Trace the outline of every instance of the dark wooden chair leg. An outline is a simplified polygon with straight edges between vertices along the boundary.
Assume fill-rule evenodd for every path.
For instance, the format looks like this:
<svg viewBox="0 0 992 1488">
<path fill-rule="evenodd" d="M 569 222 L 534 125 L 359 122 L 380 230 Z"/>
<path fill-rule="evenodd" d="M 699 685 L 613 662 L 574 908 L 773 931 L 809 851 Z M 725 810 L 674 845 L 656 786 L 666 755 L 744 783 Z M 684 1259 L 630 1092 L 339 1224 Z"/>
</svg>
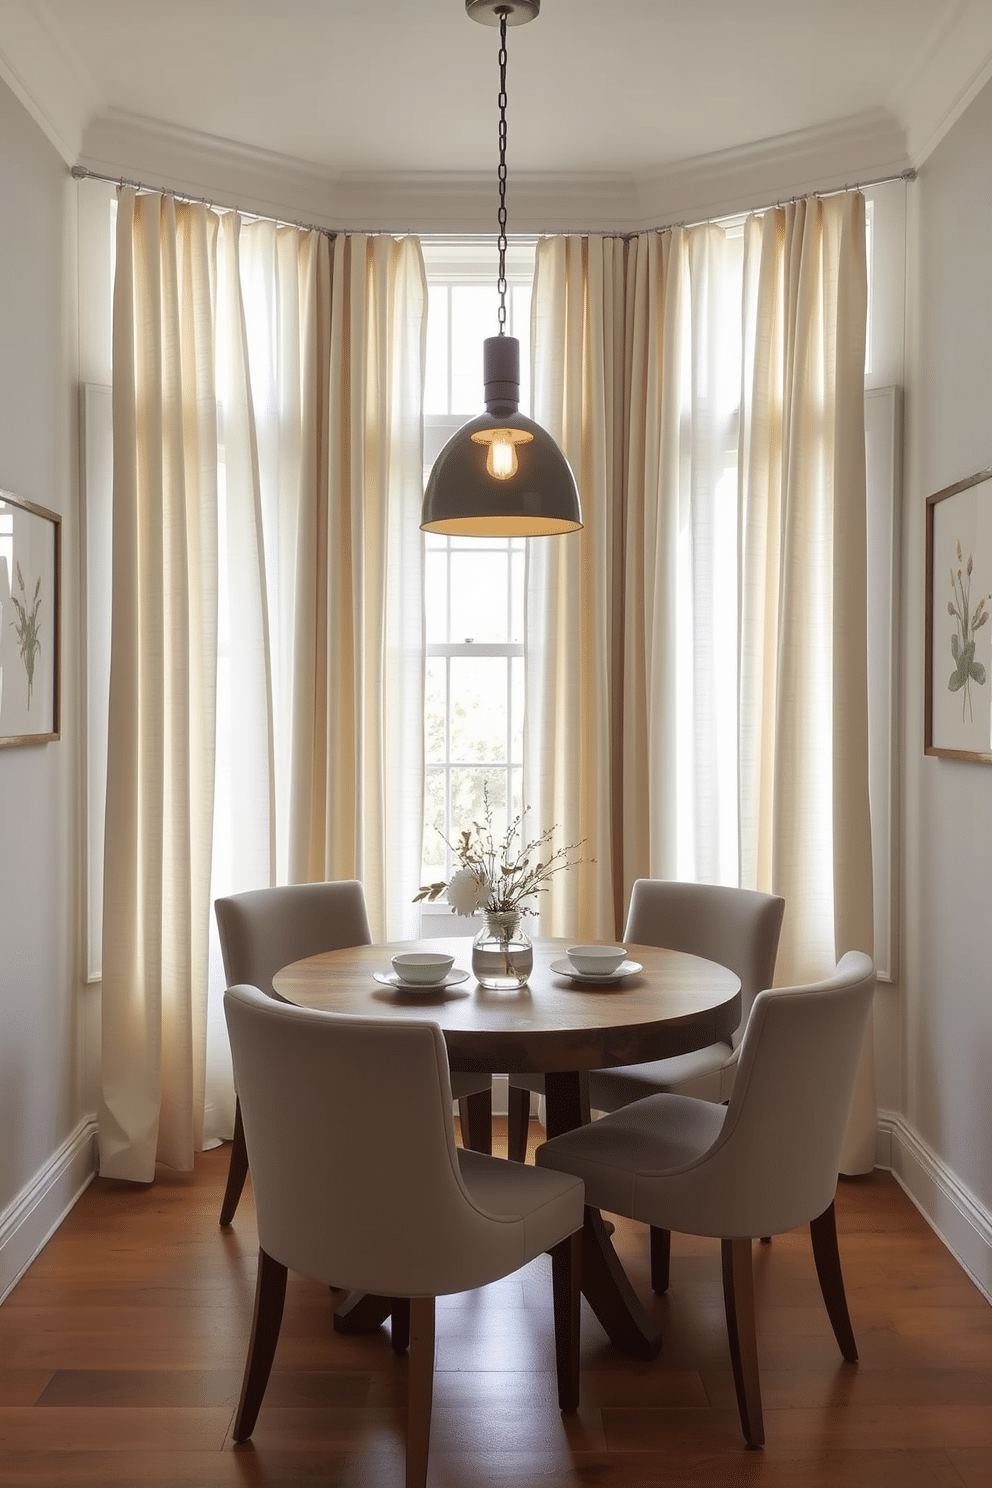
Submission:
<svg viewBox="0 0 992 1488">
<path fill-rule="evenodd" d="M 472 1150 L 490 1155 L 492 1151 L 492 1105 L 490 1089 L 459 1099 L 458 1106 L 463 1146 Z"/>
<path fill-rule="evenodd" d="M 398 1354 L 406 1353 L 410 1345 L 411 1319 L 409 1299 L 394 1299 L 391 1315 L 391 1343 L 393 1351 Z"/>
<path fill-rule="evenodd" d="M 579 1371 L 580 1289 L 580 1273 L 582 1249 L 582 1231 L 578 1230 L 551 1249 L 556 1360 L 559 1409 L 570 1414 L 577 1411 L 579 1403 L 580 1377 Z"/>
<path fill-rule="evenodd" d="M 248 1160 L 241 1111 L 240 1102 L 236 1097 L 235 1117 L 228 1176 L 219 1221 L 220 1225 L 225 1227 L 231 1224 L 242 1193 L 248 1170 Z"/>
<path fill-rule="evenodd" d="M 411 1298 L 411 1336 L 408 1383 L 408 1414 L 406 1468 L 406 1488 L 426 1488 L 432 1408 L 435 1340 L 435 1298 Z"/>
<path fill-rule="evenodd" d="M 252 1434 L 270 1374 L 282 1320 L 287 1280 L 287 1268 L 274 1260 L 260 1247 L 259 1251 L 254 1314 L 246 1368 L 233 1433 L 235 1442 L 247 1440 Z"/>
<path fill-rule="evenodd" d="M 751 1242 L 750 1237 L 721 1240 L 725 1307 L 733 1373 L 742 1427 L 747 1445 L 755 1448 L 764 1445 L 764 1435 L 756 1341 Z"/>
<path fill-rule="evenodd" d="M 650 1269 L 652 1290 L 659 1295 L 665 1294 L 669 1288 L 670 1272 L 671 1231 L 650 1225 Z"/>
<path fill-rule="evenodd" d="M 530 1090 L 509 1084 L 508 1089 L 507 1159 L 520 1163 L 526 1162 L 530 1112 Z"/>
<path fill-rule="evenodd" d="M 829 1318 L 843 1358 L 851 1363 L 858 1360 L 858 1352 L 848 1309 L 838 1247 L 834 1206 L 833 1201 L 826 1210 L 809 1224 L 814 1260 L 821 1291 Z"/>
</svg>

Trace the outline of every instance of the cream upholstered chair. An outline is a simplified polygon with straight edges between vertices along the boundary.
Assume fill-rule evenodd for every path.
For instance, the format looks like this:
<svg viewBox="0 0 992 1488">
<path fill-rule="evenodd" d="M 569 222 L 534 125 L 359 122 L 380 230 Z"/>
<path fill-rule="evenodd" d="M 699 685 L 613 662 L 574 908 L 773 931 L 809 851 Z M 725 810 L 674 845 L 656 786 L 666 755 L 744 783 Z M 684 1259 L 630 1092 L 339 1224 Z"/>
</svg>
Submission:
<svg viewBox="0 0 992 1488">
<path fill-rule="evenodd" d="M 756 994 L 772 984 L 785 902 L 778 896 L 727 886 L 640 878 L 633 885 L 624 935 L 625 942 L 663 947 L 707 958 L 731 969 L 741 980 L 741 1022 L 730 1043 L 721 1042 L 673 1058 L 589 1073 L 588 1102 L 592 1110 L 609 1112 L 653 1093 L 674 1092 L 717 1102 L 727 1101 L 732 1087 L 742 1032 Z M 543 1089 L 543 1076 L 510 1076 L 508 1132 L 508 1154 L 519 1161 L 524 1161 L 530 1090 Z M 652 1288 L 660 1294 L 668 1290 L 670 1232 L 653 1226 L 650 1236 Z"/>
<path fill-rule="evenodd" d="M 353 945 L 368 945 L 372 941 L 362 884 L 355 879 L 252 890 L 215 900 L 215 911 L 227 985 L 250 984 L 275 997 L 272 978 L 285 965 L 308 956 Z M 452 1080 L 454 1097 L 459 1100 L 463 1132 L 472 1131 L 473 1146 L 484 1147 L 491 1127 L 491 1080 L 477 1075 L 455 1075 Z M 238 1100 L 228 1176 L 220 1217 L 222 1227 L 231 1224 L 244 1186 L 248 1166 Z"/>
<path fill-rule="evenodd" d="M 842 1141 L 875 981 L 873 962 L 861 952 L 848 952 L 831 978 L 815 985 L 761 992 L 755 999 L 740 1048 L 737 1072 L 728 1106 L 670 1093 L 651 1096 L 541 1145 L 536 1154 L 537 1165 L 582 1176 L 589 1206 L 683 1232 L 721 1238 L 724 1294 L 734 1378 L 744 1435 L 749 1445 L 760 1446 L 764 1439 L 757 1360 L 751 1257 L 752 1239 L 809 1223 L 815 1264 L 828 1315 L 845 1360 L 858 1358 L 840 1267 L 833 1205 Z"/>
<path fill-rule="evenodd" d="M 455 1146 L 446 1050 L 435 1023 L 349 1017 L 299 1008 L 243 986 L 227 989 L 225 1006 L 255 1194 L 260 1252 L 253 1329 L 233 1438 L 240 1443 L 252 1434 L 278 1340 L 288 1268 L 323 1282 L 409 1301 L 410 1354 L 406 1483 L 411 1488 L 426 1481 L 433 1380 L 435 1297 L 491 1283 L 551 1250 L 560 1408 L 571 1413 L 578 1405 L 579 1248 L 583 1215 L 582 1182 L 563 1174 L 513 1164 Z"/>
</svg>

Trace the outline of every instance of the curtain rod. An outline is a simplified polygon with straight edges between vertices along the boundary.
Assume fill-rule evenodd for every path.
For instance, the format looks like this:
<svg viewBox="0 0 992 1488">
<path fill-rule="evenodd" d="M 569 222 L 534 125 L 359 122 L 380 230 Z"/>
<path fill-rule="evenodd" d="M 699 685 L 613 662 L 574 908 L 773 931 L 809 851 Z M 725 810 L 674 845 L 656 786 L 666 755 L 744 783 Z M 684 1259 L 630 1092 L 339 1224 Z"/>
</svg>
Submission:
<svg viewBox="0 0 992 1488">
<path fill-rule="evenodd" d="M 154 192 L 171 197 L 177 201 L 201 205 L 223 211 L 233 211 L 257 221 L 268 221 L 285 226 L 294 227 L 304 231 L 316 231 L 334 239 L 338 234 L 338 230 L 325 227 L 320 225 L 243 209 L 237 206 L 231 207 L 218 203 L 215 199 L 191 194 L 164 187 L 154 186 L 144 182 L 94 171 L 76 164 L 70 171 L 71 177 L 78 180 L 89 179 L 115 184 L 119 188 L 130 187 L 140 192 Z M 380 229 L 368 235 L 379 235 Z"/>
<path fill-rule="evenodd" d="M 748 215 L 784 206 L 806 198 L 823 199 L 849 191 L 860 190 L 901 181 L 907 183 L 917 180 L 917 170 L 911 167 L 899 173 L 882 176 L 823 191 L 812 191 L 769 201 L 731 213 L 691 220 L 678 219 L 655 227 L 629 232 L 617 231 L 558 229 L 548 232 L 513 234 L 514 237 L 533 238 L 544 236 L 610 237 L 630 241 L 645 233 L 660 233 L 675 227 L 686 228 L 736 220 Z M 223 210 L 235 211 L 254 220 L 272 222 L 306 231 L 318 231 L 333 239 L 341 232 L 353 232 L 368 236 L 395 235 L 396 229 L 373 228 L 365 229 L 334 229 L 295 220 L 218 204 L 214 199 L 154 186 L 138 181 L 93 171 L 77 164 L 70 169 L 73 179 L 91 179 L 171 196 L 176 200 Z M 488 240 L 491 234 L 479 231 L 471 233 L 420 233 L 420 238 L 468 239 Z"/>
</svg>

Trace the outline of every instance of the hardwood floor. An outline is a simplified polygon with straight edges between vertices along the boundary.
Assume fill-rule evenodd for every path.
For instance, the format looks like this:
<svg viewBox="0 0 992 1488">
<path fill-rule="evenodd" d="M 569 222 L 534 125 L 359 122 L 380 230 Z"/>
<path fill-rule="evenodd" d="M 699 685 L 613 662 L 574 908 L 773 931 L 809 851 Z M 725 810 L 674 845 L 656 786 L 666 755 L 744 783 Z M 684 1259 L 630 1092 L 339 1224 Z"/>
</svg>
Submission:
<svg viewBox="0 0 992 1488">
<path fill-rule="evenodd" d="M 848 1366 L 839 1357 L 818 1292 L 807 1233 L 796 1231 L 754 1251 L 767 1446 L 751 1453 L 741 1439 L 724 1329 L 718 1243 L 674 1235 L 671 1291 L 650 1302 L 665 1331 L 664 1351 L 652 1364 L 617 1354 L 584 1307 L 582 1404 L 577 1417 L 565 1419 L 556 1410 L 549 1259 L 482 1291 L 439 1300 L 431 1488 L 656 1488 L 660 1483 L 715 1488 L 751 1482 L 773 1488 L 992 1488 L 992 1310 L 888 1174 L 840 1183 L 837 1212 L 848 1297 L 861 1359 Z M 256 1240 L 249 1186 L 230 1232 L 217 1227 L 229 1148 L 201 1155 L 192 1175 L 163 1170 L 153 1187 L 96 1180 L 0 1310 L 0 1484 L 38 1488 L 399 1488 L 403 1481 L 403 1411 L 407 1362 L 393 1355 L 385 1335 L 348 1339 L 331 1331 L 336 1294 L 292 1275 L 275 1369 L 252 1443 L 233 1449 L 230 1437 L 252 1310 Z M 616 1245 L 641 1296 L 649 1297 L 646 1229 L 620 1221 Z"/>
</svg>

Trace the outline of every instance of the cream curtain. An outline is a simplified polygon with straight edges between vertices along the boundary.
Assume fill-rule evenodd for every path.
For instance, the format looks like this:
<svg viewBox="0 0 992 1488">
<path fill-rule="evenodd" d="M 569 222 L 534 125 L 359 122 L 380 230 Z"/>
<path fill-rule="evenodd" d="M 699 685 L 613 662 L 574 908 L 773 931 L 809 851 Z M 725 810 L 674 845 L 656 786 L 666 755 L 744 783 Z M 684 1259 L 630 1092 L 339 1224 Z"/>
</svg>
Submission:
<svg viewBox="0 0 992 1488">
<path fill-rule="evenodd" d="M 746 223 L 744 280 L 745 342 L 740 471 L 741 571 L 741 882 L 783 894 L 787 905 L 776 978 L 786 984 L 822 977 L 847 948 L 874 952 L 868 766 L 864 373 L 867 300 L 864 199 L 854 192 L 770 211 Z M 874 1166 L 875 1112 L 871 1035 L 863 1053 L 843 1158 L 843 1171 L 860 1173 Z"/>
<path fill-rule="evenodd" d="M 641 236 L 631 242 L 627 289 L 629 312 L 624 629 L 624 747 L 622 785 L 624 832 L 624 903 L 637 876 L 715 882 L 737 881 L 736 763 L 736 449 L 740 366 L 740 247 L 720 226 L 708 225 Z"/>
<path fill-rule="evenodd" d="M 219 996 L 223 983 L 215 937 L 208 960 L 213 896 L 271 883 L 356 875 L 365 882 L 373 928 L 382 935 L 411 934 L 414 911 L 403 891 L 419 874 L 422 764 L 421 410 L 426 296 L 419 245 L 413 239 L 328 238 L 123 190 L 118 215 L 114 390 L 114 603 L 105 887 L 101 1171 L 148 1182 L 157 1159 L 187 1169 L 197 1149 L 229 1133 L 233 1100 Z"/>
<path fill-rule="evenodd" d="M 356 876 L 364 880 L 372 930 L 389 938 L 414 935 L 419 919 L 409 887 L 418 881 L 423 813 L 423 544 L 418 531 L 423 490 L 422 392 L 427 296 L 422 257 L 415 240 L 357 236 L 337 237 L 322 293 L 330 297 L 331 317 L 319 317 L 325 334 L 315 349 L 322 415 L 306 457 L 314 472 L 314 495 L 303 516 L 296 577 L 296 667 L 293 704 L 294 730 L 288 874 L 293 882 Z"/>
<path fill-rule="evenodd" d="M 216 219 L 203 208 L 123 189 L 119 199 L 114 317 L 114 485 L 113 582 L 103 936 L 101 1173 L 150 1182 L 157 1158 L 185 1170 L 202 1144 L 216 656 L 217 476 L 216 394 L 213 361 Z"/>
<path fill-rule="evenodd" d="M 554 876 L 539 906 L 539 927 L 542 934 L 565 935 L 581 926 L 584 934 L 609 940 L 616 935 L 620 912 L 615 856 L 620 846 L 614 789 L 620 697 L 618 598 L 620 591 L 622 508 L 613 498 L 621 488 L 623 444 L 624 243 L 612 238 L 554 238 L 538 244 L 532 305 L 533 417 L 552 434 L 568 458 L 580 486 L 584 527 L 575 537 L 534 539 L 527 544 L 524 791 L 533 836 L 556 823 L 563 830 L 555 842 L 583 842 L 580 867 Z"/>
<path fill-rule="evenodd" d="M 528 692 L 527 800 L 539 799 L 568 837 L 587 836 L 598 863 L 548 917 L 557 934 L 601 934 L 611 872 L 625 906 L 634 878 L 652 876 L 735 883 L 781 893 L 788 903 L 777 975 L 781 983 L 825 976 L 844 949 L 872 949 L 870 840 L 867 789 L 865 490 L 863 415 L 866 279 L 863 197 L 849 193 L 749 218 L 742 237 L 714 224 L 633 238 L 604 295 L 600 245 L 591 240 L 553 239 L 539 244 L 533 308 L 535 416 L 559 438 L 578 476 L 587 530 L 546 554 L 533 542 Z M 864 1057 L 845 1155 L 845 1172 L 873 1165 L 875 1118 L 870 1045 Z M 624 387 L 621 409 L 602 390 Z M 616 327 L 624 323 L 622 372 Z"/>
</svg>

